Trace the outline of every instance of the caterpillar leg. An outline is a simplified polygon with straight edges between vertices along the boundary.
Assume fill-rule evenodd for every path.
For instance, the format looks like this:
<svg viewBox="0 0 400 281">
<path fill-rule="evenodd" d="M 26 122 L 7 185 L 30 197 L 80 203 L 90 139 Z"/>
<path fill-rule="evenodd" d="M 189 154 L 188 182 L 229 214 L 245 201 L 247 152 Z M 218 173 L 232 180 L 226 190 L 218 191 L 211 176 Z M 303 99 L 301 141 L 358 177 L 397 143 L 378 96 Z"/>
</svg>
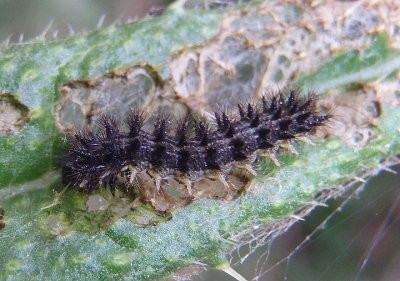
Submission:
<svg viewBox="0 0 400 281">
<path fill-rule="evenodd" d="M 219 172 L 217 177 L 220 182 L 228 189 L 231 187 L 231 183 L 230 185 L 225 174 L 221 173 L 220 174 Z"/>
<path fill-rule="evenodd" d="M 251 164 L 246 164 L 242 166 L 242 167 L 248 171 L 250 173 L 255 176 L 257 176 L 257 172 L 256 172 Z"/>
<path fill-rule="evenodd" d="M 130 184 L 133 184 L 136 178 L 138 171 L 131 165 L 128 166 L 130 173 L 129 180 Z"/>
<path fill-rule="evenodd" d="M 192 192 L 192 188 L 193 182 L 192 181 L 188 179 L 184 179 L 183 182 L 185 185 L 190 196 L 194 195 L 193 194 Z"/>
<path fill-rule="evenodd" d="M 276 157 L 275 151 L 271 152 L 267 152 L 260 154 L 260 156 L 269 158 L 275 165 L 275 166 L 280 167 L 280 163 L 278 159 Z"/>
<path fill-rule="evenodd" d="M 299 155 L 299 152 L 296 150 L 291 142 L 289 142 L 282 144 L 281 147 L 287 150 L 291 153 L 297 155 Z"/>
<path fill-rule="evenodd" d="M 154 178 L 155 183 L 157 192 L 159 192 L 161 188 L 162 177 L 158 174 L 156 174 Z"/>
</svg>

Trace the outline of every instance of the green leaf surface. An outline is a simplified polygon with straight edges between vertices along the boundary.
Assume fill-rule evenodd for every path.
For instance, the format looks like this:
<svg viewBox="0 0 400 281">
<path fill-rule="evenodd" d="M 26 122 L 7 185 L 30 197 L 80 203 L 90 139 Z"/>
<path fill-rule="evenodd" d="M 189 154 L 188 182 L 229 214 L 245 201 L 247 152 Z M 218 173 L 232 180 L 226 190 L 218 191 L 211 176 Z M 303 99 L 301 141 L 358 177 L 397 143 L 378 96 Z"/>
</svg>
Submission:
<svg viewBox="0 0 400 281">
<path fill-rule="evenodd" d="M 159 18 L 152 18 L 133 23 L 104 29 L 63 39 L 43 39 L 2 49 L 0 53 L 0 86 L 2 90 L 15 96 L 19 102 L 30 110 L 31 120 L 21 132 L 2 136 L 0 140 L 0 187 L 0 207 L 4 210 L 6 227 L 0 231 L 0 280 L 150 280 L 170 276 L 185 266 L 199 262 L 218 268 L 226 263 L 225 256 L 232 248 L 232 238 L 253 228 L 295 214 L 297 210 L 311 203 L 317 193 L 327 188 L 339 186 L 364 171 L 379 166 L 384 159 L 400 152 L 400 112 L 397 108 L 384 105 L 374 132 L 376 138 L 365 147 L 350 147 L 333 137 L 317 142 L 315 147 L 305 143 L 295 144 L 299 155 L 284 153 L 278 155 L 281 166 L 276 168 L 267 158 L 257 162 L 258 177 L 253 180 L 248 192 L 232 203 L 203 199 L 163 217 L 146 206 L 140 206 L 131 217 L 117 218 L 114 213 L 85 211 L 86 195 L 70 191 L 60 195 L 61 205 L 52 205 L 55 199 L 50 185 L 57 181 L 58 171 L 50 173 L 59 154 L 62 140 L 54 124 L 53 112 L 58 96 L 58 87 L 69 80 L 94 78 L 109 70 L 144 61 L 156 66 L 164 79 L 168 77 L 167 60 L 171 52 L 179 48 L 200 43 L 217 33 L 223 11 L 204 11 L 188 10 L 183 13 L 178 8 Z M 400 52 L 389 47 L 388 38 L 380 33 L 361 54 L 353 50 L 346 50 L 325 62 L 314 72 L 298 80 L 299 85 L 310 88 L 325 89 L 373 80 L 389 75 L 400 68 Z M 147 214 L 154 226 L 143 227 L 138 221 L 138 214 Z"/>
<path fill-rule="evenodd" d="M 311 89 L 323 92 L 330 88 L 348 85 L 352 83 L 360 83 L 384 78 L 399 69 L 400 61 L 400 51 L 390 47 L 389 43 L 389 39 L 386 34 L 381 33 L 373 37 L 372 42 L 370 47 L 364 50 L 356 50 L 346 51 L 340 54 L 334 55 L 331 60 L 327 61 L 319 68 L 317 72 L 305 76 L 299 79 L 296 83 L 299 87 Z"/>
</svg>

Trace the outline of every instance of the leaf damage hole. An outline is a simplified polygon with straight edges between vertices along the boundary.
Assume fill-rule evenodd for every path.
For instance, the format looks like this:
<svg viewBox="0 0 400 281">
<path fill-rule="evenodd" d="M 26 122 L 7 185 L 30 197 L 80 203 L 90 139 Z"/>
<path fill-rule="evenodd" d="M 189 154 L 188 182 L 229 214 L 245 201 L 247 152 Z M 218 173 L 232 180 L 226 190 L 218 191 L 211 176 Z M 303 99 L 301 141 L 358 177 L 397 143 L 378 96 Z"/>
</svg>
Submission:
<svg viewBox="0 0 400 281">
<path fill-rule="evenodd" d="M 9 93 L 0 93 L 0 135 L 6 135 L 10 133 L 16 133 L 20 131 L 24 126 L 24 125 L 28 123 L 30 119 L 29 111 L 28 107 L 27 107 L 18 101 L 15 96 Z"/>
</svg>

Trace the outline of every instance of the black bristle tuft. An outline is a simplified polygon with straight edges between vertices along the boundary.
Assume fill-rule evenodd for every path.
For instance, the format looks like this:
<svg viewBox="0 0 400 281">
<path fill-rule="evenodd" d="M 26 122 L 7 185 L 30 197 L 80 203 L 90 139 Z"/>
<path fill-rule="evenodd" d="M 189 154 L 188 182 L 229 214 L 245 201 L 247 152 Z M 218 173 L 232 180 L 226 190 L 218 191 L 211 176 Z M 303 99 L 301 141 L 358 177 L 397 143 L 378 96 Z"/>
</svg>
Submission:
<svg viewBox="0 0 400 281">
<path fill-rule="evenodd" d="M 276 109 L 273 113 L 271 117 L 271 120 L 279 120 L 277 119 L 281 118 L 282 114 L 282 110 L 280 107 Z"/>
<path fill-rule="evenodd" d="M 131 137 L 135 137 L 138 135 L 142 128 L 144 124 L 145 118 L 145 114 L 143 111 L 135 109 L 130 114 L 127 119 L 127 123 L 129 127 L 129 136 Z"/>
<path fill-rule="evenodd" d="M 118 136 L 119 130 L 116 120 L 112 117 L 106 115 L 102 117 L 101 117 L 98 123 L 99 125 L 100 131 L 99 135 L 106 139 L 113 139 Z"/>
<path fill-rule="evenodd" d="M 168 134 L 169 128 L 170 130 L 170 120 L 171 118 L 168 114 L 164 113 L 160 113 L 156 118 L 154 122 L 153 138 L 155 142 L 160 142 L 164 141 Z"/>
<path fill-rule="evenodd" d="M 81 144 L 84 148 L 88 149 L 90 146 L 90 140 L 86 137 L 85 136 L 86 133 L 82 132 L 75 132 L 73 133 L 76 141 Z"/>
<path fill-rule="evenodd" d="M 91 153 L 90 152 L 86 150 L 76 149 L 71 149 L 70 151 L 81 157 L 85 158 L 89 158 L 91 155 Z"/>
<path fill-rule="evenodd" d="M 248 119 L 252 119 L 254 115 L 254 110 L 251 104 L 249 103 L 247 107 L 247 117 Z"/>
<path fill-rule="evenodd" d="M 215 112 L 215 116 L 218 128 L 218 132 L 223 133 L 226 137 L 231 138 L 234 136 L 235 131 L 235 127 L 233 123 L 230 119 L 226 112 Z"/>
<path fill-rule="evenodd" d="M 253 128 L 255 128 L 259 126 L 260 124 L 260 115 L 258 114 L 256 114 L 252 119 L 250 123 L 250 127 Z"/>
<path fill-rule="evenodd" d="M 239 113 L 239 114 L 241 118 L 241 120 L 247 120 L 246 113 L 243 107 L 243 105 L 239 104 L 237 105 Z"/>
<path fill-rule="evenodd" d="M 196 120 L 194 121 L 195 131 L 195 139 L 198 143 L 199 141 L 200 146 L 206 146 L 209 144 L 210 140 L 211 131 L 209 123 L 203 120 Z"/>
<path fill-rule="evenodd" d="M 175 133 L 175 138 L 178 147 L 182 147 L 188 144 L 188 140 L 191 136 L 192 132 L 192 127 L 193 127 L 192 123 L 193 121 L 190 115 L 187 115 L 183 118 L 179 119 L 176 123 L 177 123 Z"/>
<path fill-rule="evenodd" d="M 276 111 L 277 109 L 277 97 L 275 96 L 273 96 L 270 101 L 269 105 L 269 109 L 268 107 L 267 110 L 263 113 L 268 113 L 270 114 Z"/>
<path fill-rule="evenodd" d="M 263 96 L 261 102 L 262 100 L 262 111 L 263 113 L 267 113 L 269 109 L 269 106 L 267 101 L 267 97 L 265 96 Z"/>
<path fill-rule="evenodd" d="M 301 124 L 302 124 L 310 117 L 312 113 L 310 112 L 305 112 L 303 113 L 299 113 L 301 114 L 297 115 L 295 119 L 296 123 Z"/>
</svg>

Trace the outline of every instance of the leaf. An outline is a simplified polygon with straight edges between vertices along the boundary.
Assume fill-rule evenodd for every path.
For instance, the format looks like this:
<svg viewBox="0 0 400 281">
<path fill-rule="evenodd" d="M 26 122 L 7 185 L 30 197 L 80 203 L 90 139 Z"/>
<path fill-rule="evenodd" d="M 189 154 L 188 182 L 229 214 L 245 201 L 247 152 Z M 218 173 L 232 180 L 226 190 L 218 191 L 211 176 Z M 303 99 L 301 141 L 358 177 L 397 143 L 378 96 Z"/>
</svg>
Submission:
<svg viewBox="0 0 400 281">
<path fill-rule="evenodd" d="M 354 83 L 359 83 L 384 78 L 399 68 L 400 61 L 399 56 L 399 50 L 392 49 L 389 45 L 389 39 L 386 34 L 378 34 L 373 40 L 369 48 L 360 51 L 356 50 L 348 51 L 342 54 L 337 55 L 329 61 L 325 63 L 319 68 L 318 72 L 305 76 L 297 81 L 298 87 L 306 87 L 312 89 L 316 89 L 323 92 L 330 88 L 337 87 Z"/>
<path fill-rule="evenodd" d="M 366 32 L 359 45 L 372 39 L 372 45 L 363 47 L 360 56 L 343 37 L 343 51 L 320 62 L 318 57 L 308 57 L 308 65 L 294 51 L 289 59 L 277 56 L 289 74 L 272 75 L 267 65 L 277 57 L 263 55 L 275 45 L 276 37 L 283 41 L 282 33 L 270 31 L 266 27 L 275 27 L 277 16 L 280 28 L 285 24 L 293 27 L 293 35 L 305 32 L 300 22 L 306 19 L 301 7 L 275 2 L 267 2 L 254 6 L 241 6 L 235 10 L 185 10 L 178 5 L 162 16 L 119 26 L 114 25 L 104 29 L 61 39 L 40 39 L 24 44 L 2 48 L 0 55 L 0 86 L 2 91 L 11 95 L 24 107 L 28 108 L 30 121 L 21 131 L 0 137 L 1 151 L 0 204 L 4 212 L 5 228 L 0 230 L 0 279 L 15 280 L 147 280 L 167 277 L 194 263 L 203 263 L 216 268 L 227 268 L 226 253 L 248 241 L 248 235 L 266 237 L 293 222 L 285 219 L 294 216 L 302 217 L 319 202 L 341 193 L 358 176 L 375 174 L 383 166 L 385 159 L 400 152 L 400 111 L 393 105 L 384 104 L 380 99 L 381 111 L 372 121 L 357 125 L 357 129 L 368 127 L 370 136 L 364 145 L 351 146 L 338 136 L 319 141 L 315 147 L 302 142 L 295 145 L 299 155 L 282 152 L 278 156 L 281 166 L 276 168 L 267 158 L 257 162 L 258 177 L 253 180 L 248 191 L 235 201 L 199 200 L 168 215 L 160 215 L 145 204 L 131 210 L 132 205 L 121 203 L 124 198 L 112 198 L 104 191 L 97 193 L 114 205 L 105 211 L 87 211 L 87 195 L 69 191 L 53 194 L 52 188 L 57 185 L 58 170 L 53 171 L 54 162 L 61 152 L 62 138 L 55 125 L 54 109 L 59 97 L 58 87 L 72 80 L 93 79 L 108 71 L 145 61 L 157 68 L 163 79 L 176 75 L 176 69 L 167 69 L 170 53 L 183 47 L 181 54 L 195 50 L 201 51 L 221 46 L 222 38 L 237 39 L 224 54 L 233 49 L 240 55 L 247 51 L 242 42 L 254 53 L 244 55 L 245 60 L 262 52 L 256 81 L 281 78 L 286 83 L 297 65 L 306 64 L 310 70 L 297 81 L 298 85 L 324 90 L 356 83 L 366 86 L 365 82 L 388 76 L 399 69 L 400 52 L 388 46 L 391 39 L 382 33 L 373 38 Z M 319 43 L 311 35 L 304 42 Z M 245 79 L 243 75 L 239 79 L 240 87 Z M 369 6 L 362 6 L 368 11 L 375 10 Z M 276 14 L 270 18 L 265 11 Z M 339 101 L 343 93 L 339 91 Z M 335 99 L 334 106 L 340 103 Z M 318 16 L 318 8 L 314 12 Z"/>
</svg>

